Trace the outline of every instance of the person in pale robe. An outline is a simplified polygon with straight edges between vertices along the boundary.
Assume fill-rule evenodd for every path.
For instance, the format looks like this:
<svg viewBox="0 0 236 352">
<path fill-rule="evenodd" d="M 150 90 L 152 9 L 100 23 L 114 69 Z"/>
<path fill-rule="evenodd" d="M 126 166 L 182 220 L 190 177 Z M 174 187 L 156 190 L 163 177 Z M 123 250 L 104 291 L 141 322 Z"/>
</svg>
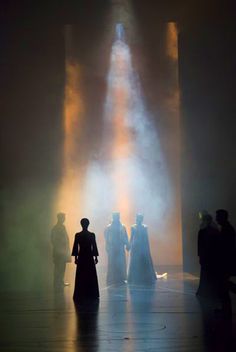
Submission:
<svg viewBox="0 0 236 352">
<path fill-rule="evenodd" d="M 136 218 L 136 222 L 131 228 L 131 234 L 130 245 L 131 249 L 130 254 L 130 262 L 128 274 L 128 283 L 138 285 L 147 285 L 155 283 L 157 276 L 153 264 L 150 249 L 148 235 L 148 230 L 147 226 L 143 222 L 143 214 L 137 214 Z"/>
<path fill-rule="evenodd" d="M 108 258 L 107 281 L 107 285 L 118 284 L 123 284 L 127 282 L 126 254 L 125 251 L 129 251 L 129 242 L 127 232 L 125 226 L 121 223 L 120 218 L 120 213 L 113 213 L 112 218 L 112 222 L 106 227 L 104 235 L 105 236 L 106 250 Z"/>
</svg>

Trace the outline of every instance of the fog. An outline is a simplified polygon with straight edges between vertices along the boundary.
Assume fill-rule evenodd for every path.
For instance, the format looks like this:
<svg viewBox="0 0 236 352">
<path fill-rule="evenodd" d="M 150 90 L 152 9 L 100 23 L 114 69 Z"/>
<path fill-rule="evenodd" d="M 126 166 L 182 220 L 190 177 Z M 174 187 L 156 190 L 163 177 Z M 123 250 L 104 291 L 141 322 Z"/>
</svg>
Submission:
<svg viewBox="0 0 236 352">
<path fill-rule="evenodd" d="M 115 23 L 108 22 L 92 41 L 91 33 L 95 34 L 96 28 L 89 29 L 87 42 L 82 35 L 85 24 L 67 26 L 58 39 L 58 31 L 50 30 L 39 32 L 22 29 L 21 36 L 28 44 L 18 54 L 17 66 L 14 60 L 6 73 L 14 77 L 10 86 L 5 88 L 6 102 L 5 136 L 4 159 L 5 184 L 1 192 L 3 209 L 1 271 L 4 287 L 23 290 L 51 287 L 53 265 L 50 238 L 51 229 L 56 221 L 56 213 L 62 211 L 66 213 L 66 225 L 72 246 L 74 233 L 80 230 L 79 220 L 85 216 L 90 219 L 91 229 L 96 233 L 100 254 L 100 266 L 106 265 L 106 257 L 104 249 L 104 228 L 110 222 L 112 211 L 121 211 L 121 220 L 126 226 L 129 234 L 137 212 L 144 213 L 144 222 L 148 225 L 152 254 L 155 265 L 178 265 L 182 263 L 180 206 L 179 151 L 178 59 L 172 55 L 177 40 L 176 27 L 172 24 L 164 23 L 158 26 L 151 57 L 141 30 L 127 25 L 127 18 L 125 27 L 117 35 Z M 11 58 L 11 50 L 17 53 L 16 40 L 9 40 L 10 48 L 6 55 Z M 37 43 L 46 43 L 44 48 Z M 10 33 L 9 38 L 18 36 Z"/>
<path fill-rule="evenodd" d="M 139 73 L 135 66 L 127 34 L 122 23 L 118 23 L 111 31 L 113 33 L 111 44 L 105 52 L 109 54 L 107 69 L 104 73 L 104 98 L 100 101 L 91 99 L 91 92 L 84 92 L 84 81 L 89 77 L 96 79 L 97 74 L 81 65 L 77 51 L 76 26 L 66 26 L 67 54 L 67 80 L 65 102 L 65 132 L 63 176 L 54 211 L 64 211 L 67 215 L 67 225 L 72 241 L 74 233 L 79 230 L 79 218 L 88 217 L 91 223 L 91 228 L 97 235 L 98 244 L 101 249 L 101 264 L 106 263 L 103 233 L 106 225 L 110 222 L 112 211 L 120 211 L 121 221 L 126 225 L 128 233 L 137 213 L 143 213 L 145 222 L 148 226 L 154 261 L 158 265 L 181 265 L 181 241 L 179 185 L 179 146 L 178 105 L 176 93 L 177 79 L 176 72 L 170 69 L 165 78 L 169 83 L 168 94 L 163 90 L 158 110 L 152 111 L 148 106 L 143 92 Z M 167 43 L 162 48 L 164 52 L 159 52 L 163 59 L 172 60 L 177 65 L 176 43 L 170 42 L 177 39 L 177 35 L 172 39 L 176 27 L 171 23 L 163 26 L 161 35 Z M 100 104 L 101 117 L 89 113 L 90 105 Z M 168 131 L 166 133 L 161 125 L 167 116 Z M 172 79 L 175 83 L 170 92 Z M 158 87 L 161 91 L 161 80 Z M 170 246 L 174 241 L 176 246 Z M 174 164 L 169 165 L 172 159 Z M 161 144 L 166 139 L 164 146 Z"/>
</svg>

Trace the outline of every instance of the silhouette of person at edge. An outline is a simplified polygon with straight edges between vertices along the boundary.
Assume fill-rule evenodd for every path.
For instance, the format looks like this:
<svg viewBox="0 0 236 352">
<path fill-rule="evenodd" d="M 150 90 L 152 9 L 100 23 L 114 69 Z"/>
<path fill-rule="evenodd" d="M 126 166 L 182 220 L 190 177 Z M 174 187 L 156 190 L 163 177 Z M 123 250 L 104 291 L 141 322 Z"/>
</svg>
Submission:
<svg viewBox="0 0 236 352">
<path fill-rule="evenodd" d="M 128 237 L 125 226 L 120 222 L 120 213 L 114 212 L 112 215 L 112 222 L 106 227 L 104 235 L 105 235 L 106 249 L 108 257 L 108 262 L 107 283 L 108 285 L 115 284 L 122 284 L 126 282 L 127 278 L 126 264 L 125 247 L 128 252 L 130 250 Z"/>
<path fill-rule="evenodd" d="M 72 254 L 75 258 L 75 264 L 77 265 L 76 272 L 74 292 L 73 298 L 76 303 L 86 299 L 99 299 L 99 291 L 96 267 L 95 265 L 99 262 L 97 258 L 99 255 L 96 242 L 95 234 L 88 231 L 89 221 L 86 217 L 81 220 L 82 231 L 75 234 L 75 237 L 73 247 Z"/>
<path fill-rule="evenodd" d="M 128 274 L 128 282 L 131 284 L 153 284 L 157 279 L 152 260 L 150 251 L 147 226 L 143 224 L 143 214 L 137 214 L 136 219 L 136 224 L 132 225 L 131 230 L 131 237 L 130 241 L 131 249 L 130 258 L 130 262 Z"/>
<path fill-rule="evenodd" d="M 231 298 L 230 300 L 229 290 L 236 293 L 236 285 L 232 282 L 229 281 L 230 276 L 234 276 L 236 273 L 236 245 L 235 241 L 236 239 L 236 235 L 235 230 L 228 220 L 228 213 L 225 209 L 220 209 L 216 211 L 216 222 L 221 226 L 220 233 L 220 263 L 221 261 L 219 280 L 220 280 L 219 287 L 219 294 L 222 306 L 222 313 L 227 316 L 232 316 Z"/>
<path fill-rule="evenodd" d="M 54 288 L 61 288 L 70 284 L 64 282 L 64 278 L 66 266 L 66 263 L 71 262 L 69 240 L 65 225 L 64 226 L 65 218 L 65 213 L 57 213 L 57 224 L 53 228 L 51 232 L 51 241 L 53 249 L 54 274 Z"/>
<path fill-rule="evenodd" d="M 201 297 L 218 298 L 219 269 L 220 263 L 219 264 L 220 246 L 220 234 L 218 229 L 213 224 L 213 220 L 211 216 L 207 213 L 202 215 L 202 221 L 198 235 L 198 250 L 199 262 L 201 267 L 199 287 L 196 294 Z"/>
</svg>

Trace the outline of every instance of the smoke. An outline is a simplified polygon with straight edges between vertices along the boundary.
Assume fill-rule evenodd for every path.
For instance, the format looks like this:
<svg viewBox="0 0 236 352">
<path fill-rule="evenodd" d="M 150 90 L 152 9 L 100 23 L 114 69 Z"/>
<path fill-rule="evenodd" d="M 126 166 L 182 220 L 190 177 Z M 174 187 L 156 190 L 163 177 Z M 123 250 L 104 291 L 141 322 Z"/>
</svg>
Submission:
<svg viewBox="0 0 236 352">
<path fill-rule="evenodd" d="M 149 225 L 150 239 L 154 249 L 154 259 L 156 263 L 161 263 L 161 249 L 177 236 L 179 229 L 176 225 L 177 210 L 179 206 L 176 202 L 176 190 L 168 173 L 168 168 L 158 135 L 157 126 L 151 113 L 147 109 L 138 74 L 134 67 L 130 48 L 125 38 L 126 34 L 120 22 L 116 27 L 116 35 L 111 47 L 109 66 L 106 79 L 106 91 L 103 110 L 103 118 L 98 130 L 100 141 L 94 152 L 89 141 L 93 136 L 83 133 L 86 123 L 91 125 L 93 121 L 90 116 L 86 114 L 86 102 L 82 99 L 83 93 L 82 77 L 83 73 L 78 62 L 71 55 L 67 59 L 67 79 L 65 93 L 65 113 L 64 174 L 54 210 L 67 212 L 67 225 L 70 235 L 78 231 L 79 219 L 86 216 L 90 219 L 91 229 L 96 232 L 103 264 L 104 239 L 103 234 L 104 228 L 109 223 L 112 211 L 119 211 L 121 215 L 121 220 L 127 227 L 128 231 L 134 221 L 136 213 L 143 213 L 145 222 Z M 164 257 L 168 258 L 170 265 L 180 261 L 176 253 L 173 257 L 167 253 Z M 175 96 L 174 90 L 170 101 L 166 100 L 165 104 L 171 107 Z M 177 112 L 177 104 L 174 110 L 173 114 Z M 159 118 L 157 113 L 155 120 Z"/>
</svg>

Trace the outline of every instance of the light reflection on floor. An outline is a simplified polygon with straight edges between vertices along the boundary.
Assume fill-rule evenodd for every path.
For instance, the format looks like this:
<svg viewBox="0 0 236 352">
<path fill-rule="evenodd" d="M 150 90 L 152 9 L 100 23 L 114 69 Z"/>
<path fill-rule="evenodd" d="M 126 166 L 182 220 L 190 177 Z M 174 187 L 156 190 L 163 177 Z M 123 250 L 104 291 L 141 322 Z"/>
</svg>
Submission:
<svg viewBox="0 0 236 352">
<path fill-rule="evenodd" d="M 163 280 L 159 279 L 154 286 L 147 287 L 134 285 L 106 286 L 105 275 L 99 275 L 101 297 L 99 302 L 90 302 L 81 305 L 76 309 L 72 301 L 73 289 L 73 282 L 61 292 L 33 292 L 1 294 L 1 303 L 0 327 L 1 331 L 0 346 L 0 351 L 31 351 L 59 351 L 63 352 L 88 351 L 96 352 L 117 351 L 190 351 L 229 351 L 225 349 L 226 343 L 231 342 L 230 328 L 235 332 L 235 321 L 232 327 L 213 316 L 213 307 L 208 301 L 207 308 L 196 298 L 195 293 L 198 283 L 198 278 L 181 272 L 169 273 L 167 278 Z M 73 278 L 72 270 L 67 273 L 68 278 Z M 235 301 L 233 303 L 235 312 Z"/>
</svg>

